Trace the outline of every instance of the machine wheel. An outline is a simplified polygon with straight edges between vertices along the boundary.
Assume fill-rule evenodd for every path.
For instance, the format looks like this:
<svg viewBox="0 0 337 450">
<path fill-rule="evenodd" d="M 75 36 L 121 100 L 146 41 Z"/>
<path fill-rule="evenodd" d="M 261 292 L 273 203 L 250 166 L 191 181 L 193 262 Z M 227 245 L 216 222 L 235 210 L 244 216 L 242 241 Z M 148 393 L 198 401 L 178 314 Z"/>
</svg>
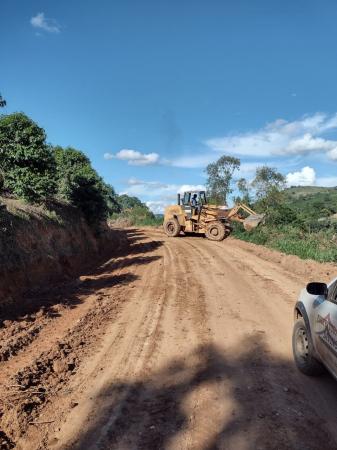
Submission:
<svg viewBox="0 0 337 450">
<path fill-rule="evenodd" d="M 227 231 L 224 225 L 220 222 L 214 222 L 210 224 L 209 224 L 206 230 L 206 237 L 211 240 L 216 241 L 220 241 L 227 237 Z"/>
<path fill-rule="evenodd" d="M 315 358 L 313 349 L 312 344 L 308 336 L 308 331 L 303 318 L 299 318 L 294 324 L 292 340 L 293 353 L 295 362 L 297 367 L 300 371 L 306 375 L 313 376 L 317 376 L 321 374 L 324 370 L 323 365 Z"/>
<path fill-rule="evenodd" d="M 174 218 L 169 220 L 164 223 L 164 230 L 167 236 L 172 237 L 177 237 L 179 234 L 181 230 L 181 227 L 177 220 L 177 219 Z"/>
</svg>

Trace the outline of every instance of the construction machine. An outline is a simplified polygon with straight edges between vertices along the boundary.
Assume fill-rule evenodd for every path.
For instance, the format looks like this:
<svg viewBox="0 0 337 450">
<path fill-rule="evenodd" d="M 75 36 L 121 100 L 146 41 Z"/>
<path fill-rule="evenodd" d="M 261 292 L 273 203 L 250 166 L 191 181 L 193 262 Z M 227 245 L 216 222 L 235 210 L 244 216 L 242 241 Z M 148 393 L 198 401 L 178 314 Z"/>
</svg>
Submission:
<svg viewBox="0 0 337 450">
<path fill-rule="evenodd" d="M 263 220 L 265 215 L 256 213 L 244 203 L 239 203 L 230 209 L 226 206 L 219 206 L 208 204 L 205 191 L 187 191 L 182 195 L 178 194 L 178 200 L 176 205 L 168 206 L 165 211 L 164 218 L 164 230 L 167 236 L 174 237 L 178 236 L 182 231 L 185 234 L 204 234 L 208 239 L 216 241 L 221 241 L 230 235 L 233 229 L 232 224 L 233 221 L 241 222 L 246 230 L 248 231 L 259 225 Z"/>
</svg>

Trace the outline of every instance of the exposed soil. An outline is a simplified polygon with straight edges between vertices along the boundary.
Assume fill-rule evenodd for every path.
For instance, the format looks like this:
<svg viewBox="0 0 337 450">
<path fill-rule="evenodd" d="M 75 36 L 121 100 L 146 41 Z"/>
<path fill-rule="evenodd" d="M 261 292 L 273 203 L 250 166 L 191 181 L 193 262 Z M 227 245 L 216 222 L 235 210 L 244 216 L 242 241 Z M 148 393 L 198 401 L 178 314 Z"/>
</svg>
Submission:
<svg viewBox="0 0 337 450">
<path fill-rule="evenodd" d="M 336 269 L 333 265 L 304 261 L 231 238 L 219 243 L 196 237 L 166 238 L 160 230 L 130 230 L 119 230 L 119 247 L 108 261 L 78 278 L 33 294 L 22 303 L 20 310 L 3 312 L 0 323 L 0 449 L 145 449 L 337 449 L 337 431 L 335 415 L 337 408 L 337 385 L 330 375 L 312 379 L 300 374 L 294 366 L 291 353 L 291 336 L 294 304 L 301 288 L 311 279 L 326 281 L 332 278 Z"/>
</svg>

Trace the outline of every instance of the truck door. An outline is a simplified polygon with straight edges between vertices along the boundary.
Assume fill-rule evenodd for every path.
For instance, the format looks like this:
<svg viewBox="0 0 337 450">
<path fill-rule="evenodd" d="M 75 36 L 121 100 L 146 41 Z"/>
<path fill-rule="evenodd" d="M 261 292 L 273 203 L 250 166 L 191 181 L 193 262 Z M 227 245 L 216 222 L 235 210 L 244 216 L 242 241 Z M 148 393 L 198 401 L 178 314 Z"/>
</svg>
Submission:
<svg viewBox="0 0 337 450">
<path fill-rule="evenodd" d="M 313 331 L 312 336 L 317 351 L 319 355 L 332 372 L 337 375 L 337 281 L 335 281 L 329 286 L 328 293 L 328 297 L 325 299 L 320 296 L 314 301 L 313 308 Z"/>
</svg>

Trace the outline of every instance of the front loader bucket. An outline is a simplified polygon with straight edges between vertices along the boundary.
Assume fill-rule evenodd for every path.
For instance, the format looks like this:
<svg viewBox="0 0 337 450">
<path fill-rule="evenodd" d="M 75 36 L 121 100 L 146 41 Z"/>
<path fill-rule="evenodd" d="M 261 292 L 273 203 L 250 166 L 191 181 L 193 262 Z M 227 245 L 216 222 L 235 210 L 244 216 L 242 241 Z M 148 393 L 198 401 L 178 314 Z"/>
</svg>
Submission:
<svg viewBox="0 0 337 450">
<path fill-rule="evenodd" d="M 262 222 L 264 221 L 265 215 L 266 214 L 252 214 L 248 216 L 243 222 L 244 229 L 247 231 L 250 231 L 255 228 Z"/>
</svg>

